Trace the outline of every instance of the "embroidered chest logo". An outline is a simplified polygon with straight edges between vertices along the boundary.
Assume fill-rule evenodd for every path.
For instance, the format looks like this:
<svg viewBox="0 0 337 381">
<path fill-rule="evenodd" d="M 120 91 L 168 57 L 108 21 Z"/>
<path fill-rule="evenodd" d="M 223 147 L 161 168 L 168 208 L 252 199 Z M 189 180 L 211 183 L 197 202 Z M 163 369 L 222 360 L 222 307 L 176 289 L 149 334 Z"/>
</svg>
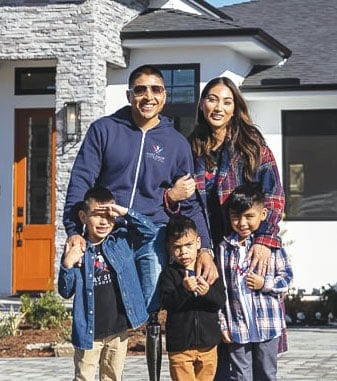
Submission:
<svg viewBox="0 0 337 381">
<path fill-rule="evenodd" d="M 162 163 L 165 161 L 165 157 L 163 155 L 164 147 L 158 144 L 153 144 L 151 148 L 151 152 L 147 152 L 146 155 L 146 157 Z"/>
</svg>

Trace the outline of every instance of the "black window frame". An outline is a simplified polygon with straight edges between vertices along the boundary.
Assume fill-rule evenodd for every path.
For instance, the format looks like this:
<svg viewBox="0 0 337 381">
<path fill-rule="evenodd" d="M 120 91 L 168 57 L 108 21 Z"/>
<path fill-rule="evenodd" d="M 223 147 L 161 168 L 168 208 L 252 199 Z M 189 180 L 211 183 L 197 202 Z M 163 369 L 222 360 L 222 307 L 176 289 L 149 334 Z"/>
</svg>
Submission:
<svg viewBox="0 0 337 381">
<path fill-rule="evenodd" d="M 179 127 L 180 120 L 179 118 L 185 117 L 192 118 L 194 123 L 197 106 L 199 100 L 200 94 L 200 63 L 191 63 L 187 64 L 161 64 L 155 65 L 157 69 L 161 70 L 166 70 L 193 69 L 195 77 L 194 86 L 194 103 L 171 103 L 166 101 L 165 108 L 164 106 L 163 114 L 169 116 L 174 120 L 175 128 L 180 132 L 180 125 Z"/>
<path fill-rule="evenodd" d="M 19 68 L 15 68 L 15 95 L 34 95 L 55 94 L 56 90 L 56 83 L 54 83 L 54 88 L 48 89 L 49 88 L 26 89 L 22 89 L 22 75 L 30 73 L 37 74 L 42 73 L 40 74 L 49 73 L 54 75 L 56 81 L 56 67 L 21 67 Z"/>
<path fill-rule="evenodd" d="M 337 108 L 333 109 L 305 109 L 281 110 L 282 132 L 282 151 L 283 159 L 282 163 L 283 167 L 283 181 L 285 196 L 285 211 L 284 220 L 289 221 L 337 221 L 337 212 L 335 216 L 314 216 L 316 215 L 299 216 L 291 215 L 289 211 L 290 207 L 290 196 L 296 196 L 297 191 L 291 191 L 291 183 L 290 166 L 294 164 L 295 168 L 298 163 L 292 162 L 291 157 L 287 152 L 288 148 L 287 138 L 291 136 L 311 136 L 336 135 L 337 138 L 337 122 L 335 127 L 333 124 L 335 120 L 337 121 Z M 289 126 L 287 120 L 290 114 L 294 114 L 297 113 L 297 117 L 302 113 L 306 113 L 309 118 L 313 118 L 314 115 L 323 121 L 322 114 L 325 113 L 325 118 L 329 121 L 328 125 L 320 124 L 313 127 L 305 126 L 298 124 L 292 126 L 291 134 L 288 130 Z M 319 152 L 314 151 L 311 155 L 319 155 Z M 301 197 L 301 189 L 297 192 Z M 328 116 L 333 114 L 333 118 Z M 332 119 L 332 124 L 329 123 Z M 299 166 L 299 171 L 302 171 Z"/>
</svg>

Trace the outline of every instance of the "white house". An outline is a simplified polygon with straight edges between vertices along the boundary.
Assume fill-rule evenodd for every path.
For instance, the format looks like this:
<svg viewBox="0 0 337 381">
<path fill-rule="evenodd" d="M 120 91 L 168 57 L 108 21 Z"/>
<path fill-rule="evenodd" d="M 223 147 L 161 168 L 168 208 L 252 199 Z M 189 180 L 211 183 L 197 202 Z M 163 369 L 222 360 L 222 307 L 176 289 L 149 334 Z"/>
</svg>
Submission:
<svg viewBox="0 0 337 381">
<path fill-rule="evenodd" d="M 253 119 L 261 128 L 278 159 L 279 168 L 282 172 L 283 184 L 286 194 L 286 206 L 283 227 L 286 232 L 284 240 L 294 241 L 287 249 L 291 255 L 295 272 L 294 277 L 294 285 L 307 291 L 337 282 L 337 244 L 334 238 L 337 231 L 337 159 L 336 155 L 337 139 L 337 43 L 336 24 L 337 2 L 328 0 L 256 0 L 221 8 L 226 14 L 245 27 L 261 28 L 286 45 L 293 53 L 284 65 L 271 67 L 265 66 L 256 67 L 245 79 L 241 87 L 249 104 Z"/>
<path fill-rule="evenodd" d="M 0 110 L 2 117 L 0 125 L 0 208 L 3 220 L 0 231 L 2 265 L 0 269 L 0 295 L 11 295 L 24 291 L 35 291 L 53 289 L 65 237 L 62 221 L 63 206 L 70 170 L 81 140 L 91 121 L 102 115 L 112 112 L 127 102 L 125 94 L 128 75 L 137 66 L 147 63 L 155 64 L 163 71 L 169 95 L 165 113 L 173 117 L 177 129 L 187 135 L 190 131 L 200 90 L 210 78 L 223 75 L 229 76 L 238 84 L 243 84 L 256 121 L 261 127 L 276 156 L 281 173 L 284 160 L 281 109 L 281 99 L 290 103 L 285 109 L 309 108 L 308 100 L 320 98 L 312 90 L 296 104 L 291 103 L 287 94 L 281 90 L 266 94 L 256 90 L 248 92 L 251 74 L 263 68 L 286 67 L 291 51 L 280 35 L 276 38 L 261 27 L 234 21 L 230 14 L 215 8 L 201 0 L 112 1 L 108 0 L 14 0 L 0 0 Z M 287 226 L 289 238 L 306 251 L 308 232 L 313 237 L 319 226 L 325 229 L 324 222 L 288 222 Z M 323 259 L 322 243 L 314 239 L 310 246 L 318 249 Z M 332 109 L 336 101 L 336 91 L 332 90 L 331 102 L 323 107 Z M 325 222 L 327 231 L 332 232 L 334 221 Z M 301 166 L 296 166 L 291 170 L 301 174 Z"/>
</svg>

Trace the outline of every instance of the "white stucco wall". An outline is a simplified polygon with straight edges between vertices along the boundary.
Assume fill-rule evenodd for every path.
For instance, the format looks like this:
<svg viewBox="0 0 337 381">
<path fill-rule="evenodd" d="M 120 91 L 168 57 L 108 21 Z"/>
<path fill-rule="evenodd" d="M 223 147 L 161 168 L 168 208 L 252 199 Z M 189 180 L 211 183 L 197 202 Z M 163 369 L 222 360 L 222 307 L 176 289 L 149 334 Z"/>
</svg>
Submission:
<svg viewBox="0 0 337 381">
<path fill-rule="evenodd" d="M 299 288 L 304 288 L 307 292 L 311 292 L 313 288 L 319 288 L 330 283 L 334 285 L 337 281 L 337 244 L 334 238 L 337 230 L 337 221 L 282 221 L 281 228 L 286 231 L 283 241 L 295 241 L 287 249 L 292 259 L 294 271 L 294 287 Z M 337 107 L 337 91 L 327 91 L 325 92 L 307 92 L 269 93 L 264 94 L 258 93 L 246 93 L 245 97 L 249 104 L 252 117 L 256 124 L 260 126 L 266 138 L 268 144 L 273 151 L 282 177 L 282 146 L 281 123 L 281 110 L 325 109 Z M 326 176 L 337 176 L 329 172 L 328 165 L 321 170 L 326 172 Z M 314 155 L 320 152 L 313 152 Z"/>
<path fill-rule="evenodd" d="M 127 103 L 125 92 L 127 87 L 128 76 L 132 70 L 141 65 L 146 64 L 187 64 L 200 63 L 200 75 L 201 89 L 211 78 L 219 76 L 226 75 L 238 84 L 250 69 L 251 63 L 242 56 L 227 48 L 204 47 L 202 57 L 200 54 L 200 48 L 196 47 L 181 47 L 179 48 L 156 48 L 144 50 L 137 49 L 131 50 L 130 61 L 130 67 L 126 70 L 108 68 L 106 95 L 106 114 L 110 114 Z"/>
</svg>

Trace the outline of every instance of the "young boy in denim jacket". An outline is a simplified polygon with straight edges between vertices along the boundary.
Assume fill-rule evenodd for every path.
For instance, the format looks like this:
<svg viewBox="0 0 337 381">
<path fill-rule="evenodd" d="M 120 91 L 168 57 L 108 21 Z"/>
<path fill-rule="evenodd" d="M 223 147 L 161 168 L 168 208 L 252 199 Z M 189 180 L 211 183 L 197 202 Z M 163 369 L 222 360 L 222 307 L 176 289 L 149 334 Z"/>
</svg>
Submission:
<svg viewBox="0 0 337 381">
<path fill-rule="evenodd" d="M 228 298 L 226 304 L 225 314 L 220 316 L 221 325 L 224 341 L 228 343 L 232 373 L 231 380 L 254 381 L 276 380 L 278 344 L 282 331 L 285 327 L 284 313 L 281 304 L 282 294 L 288 290 L 293 275 L 288 256 L 283 248 L 272 250 L 270 263 L 264 277 L 249 271 L 249 263 L 244 259 L 253 241 L 254 234 L 265 219 L 268 211 L 264 206 L 264 195 L 260 183 L 248 183 L 238 187 L 232 192 L 227 201 L 225 207 L 233 232 L 219 244 L 217 257 L 227 288 Z"/>
<path fill-rule="evenodd" d="M 224 306 L 224 286 L 221 276 L 211 287 L 203 277 L 196 278 L 195 273 L 196 260 L 201 243 L 195 223 L 187 217 L 182 215 L 178 215 L 170 218 L 166 231 L 166 244 L 173 263 L 164 268 L 160 277 L 160 288 L 161 306 L 167 310 L 166 329 L 166 348 L 168 352 L 171 380 L 176 381 L 198 380 L 203 381 L 213 381 L 216 370 L 217 360 L 217 345 L 221 340 L 221 333 L 218 318 L 218 310 Z"/>
<path fill-rule="evenodd" d="M 65 298 L 71 298 L 74 294 L 72 340 L 75 350 L 74 356 L 75 372 L 75 380 L 94 380 L 97 366 L 99 365 L 100 380 L 121 380 L 127 349 L 128 337 L 127 328 L 137 328 L 147 321 L 148 317 L 143 296 L 134 261 L 134 250 L 150 240 L 155 236 L 157 228 L 148 218 L 134 211 L 115 204 L 114 198 L 108 189 L 101 187 L 95 187 L 88 190 L 85 195 L 83 205 L 79 212 L 79 218 L 85 227 L 86 249 L 83 254 L 80 245 L 71 247 L 67 245 L 61 261 L 58 283 L 59 293 Z M 121 227 L 113 231 L 116 217 L 122 217 L 126 220 L 128 229 Z"/>
</svg>

